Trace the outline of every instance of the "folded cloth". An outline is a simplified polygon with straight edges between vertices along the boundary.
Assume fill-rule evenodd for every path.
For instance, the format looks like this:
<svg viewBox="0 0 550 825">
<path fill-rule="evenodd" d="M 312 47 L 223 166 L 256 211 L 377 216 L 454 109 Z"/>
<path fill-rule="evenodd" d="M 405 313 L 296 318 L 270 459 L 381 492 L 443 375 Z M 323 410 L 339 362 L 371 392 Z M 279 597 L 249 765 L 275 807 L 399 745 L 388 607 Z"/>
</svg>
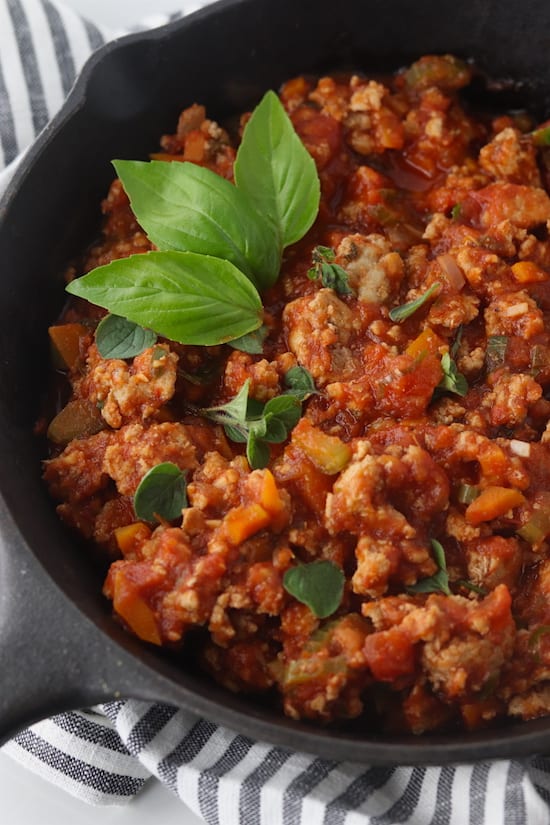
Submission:
<svg viewBox="0 0 550 825">
<path fill-rule="evenodd" d="M 5 752 L 22 764 L 82 800 L 97 805 L 119 805 L 135 797 L 149 777 L 157 777 L 210 825 L 355 825 L 392 825 L 397 822 L 412 825 L 496 825 L 540 825 L 550 822 L 550 759 L 541 757 L 517 761 L 504 760 L 443 767 L 368 767 L 351 762 L 338 763 L 260 743 L 170 706 L 129 700 L 108 703 L 93 710 L 61 714 L 23 731 L 4 747 Z M 0 0 L 0 170 L 0 192 L 25 149 L 58 109 L 89 53 L 118 33 L 98 28 L 54 0 Z M 156 17 L 149 25 L 166 22 L 166 17 Z M 182 6 L 183 13 L 205 3 Z"/>
</svg>

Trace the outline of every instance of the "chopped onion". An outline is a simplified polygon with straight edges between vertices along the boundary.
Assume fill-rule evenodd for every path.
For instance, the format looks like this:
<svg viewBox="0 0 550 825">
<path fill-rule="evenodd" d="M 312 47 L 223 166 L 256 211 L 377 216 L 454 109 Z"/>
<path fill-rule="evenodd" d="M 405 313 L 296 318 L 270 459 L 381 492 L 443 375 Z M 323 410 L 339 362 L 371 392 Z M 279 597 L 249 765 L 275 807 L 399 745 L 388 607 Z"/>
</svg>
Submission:
<svg viewBox="0 0 550 825">
<path fill-rule="evenodd" d="M 461 483 L 458 489 L 457 496 L 459 502 L 463 504 L 470 504 L 478 497 L 480 493 L 480 489 L 478 486 L 465 483 Z"/>
<path fill-rule="evenodd" d="M 530 456 L 531 448 L 531 443 L 515 439 L 510 441 L 510 448 L 512 452 L 521 457 L 527 458 Z"/>
<path fill-rule="evenodd" d="M 459 292 L 465 284 L 465 279 L 462 271 L 451 254 L 443 254 L 438 256 L 437 260 L 450 285 Z"/>
<path fill-rule="evenodd" d="M 507 308 L 503 311 L 503 315 L 507 317 L 517 317 L 524 314 L 529 310 L 529 306 L 527 302 L 523 302 L 518 304 L 513 305 Z"/>
</svg>

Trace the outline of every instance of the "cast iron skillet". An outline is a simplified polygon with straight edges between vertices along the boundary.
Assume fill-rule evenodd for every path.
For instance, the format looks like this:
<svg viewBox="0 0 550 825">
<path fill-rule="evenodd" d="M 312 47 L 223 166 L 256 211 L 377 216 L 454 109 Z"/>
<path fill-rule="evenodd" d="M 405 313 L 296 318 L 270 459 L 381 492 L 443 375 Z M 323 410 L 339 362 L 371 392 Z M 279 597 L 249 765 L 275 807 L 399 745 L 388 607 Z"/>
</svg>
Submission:
<svg viewBox="0 0 550 825">
<path fill-rule="evenodd" d="M 31 432 L 47 379 L 47 325 L 55 319 L 64 301 L 61 274 L 65 262 L 94 237 L 98 227 L 98 205 L 113 175 L 109 161 L 115 157 L 139 158 L 156 149 L 160 133 L 172 131 L 181 108 L 194 102 L 204 103 L 217 120 L 252 107 L 267 88 L 275 88 L 295 74 L 349 67 L 369 71 L 395 68 L 425 53 L 448 52 L 471 58 L 494 78 L 508 78 L 520 87 L 519 95 L 498 94 L 500 106 L 522 102 L 550 115 L 550 6 L 546 0 L 524 0 L 521 4 L 490 0 L 429 0 L 414 4 L 400 0 L 226 0 L 169 27 L 124 38 L 103 48 L 88 64 L 63 110 L 29 153 L 0 208 L 0 742 L 28 723 L 52 713 L 123 696 L 171 702 L 256 738 L 329 757 L 376 763 L 438 763 L 536 753 L 550 746 L 550 720 L 511 724 L 468 735 L 389 738 L 355 723 L 350 728 L 324 730 L 283 718 L 278 711 L 247 698 L 230 695 L 196 670 L 186 658 L 176 661 L 129 636 L 111 619 L 109 606 L 101 597 L 101 574 L 58 520 L 41 480 L 40 449 Z"/>
</svg>

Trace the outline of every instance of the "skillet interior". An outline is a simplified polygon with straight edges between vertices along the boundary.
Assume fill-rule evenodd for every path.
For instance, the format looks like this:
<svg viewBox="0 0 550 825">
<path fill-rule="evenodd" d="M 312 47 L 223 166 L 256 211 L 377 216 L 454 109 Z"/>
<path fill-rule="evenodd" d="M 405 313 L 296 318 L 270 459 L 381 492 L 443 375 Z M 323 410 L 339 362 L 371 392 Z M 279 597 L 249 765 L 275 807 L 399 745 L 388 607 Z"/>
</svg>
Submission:
<svg viewBox="0 0 550 825">
<path fill-rule="evenodd" d="M 463 759 L 537 752 L 550 742 L 550 721 L 523 723 L 459 738 L 443 736 L 384 738 L 355 725 L 349 730 L 324 731 L 282 718 L 278 712 L 230 695 L 196 671 L 175 664 L 161 653 L 147 648 L 116 627 L 100 594 L 100 575 L 58 521 L 40 477 L 40 449 L 31 434 L 47 379 L 47 325 L 57 316 L 64 298 L 60 274 L 69 257 L 93 238 L 98 226 L 98 205 L 112 176 L 109 160 L 114 157 L 140 158 L 156 148 L 159 134 L 172 129 L 180 109 L 196 101 L 205 104 L 210 115 L 219 120 L 252 107 L 266 88 L 274 88 L 291 75 L 347 67 L 375 70 L 392 69 L 427 52 L 450 52 L 472 59 L 493 77 L 515 81 L 498 95 L 500 106 L 523 104 L 550 114 L 550 65 L 546 59 L 550 37 L 550 7 L 541 0 L 526 0 L 521 4 L 435 0 L 413 5 L 402 0 L 328 0 L 228 0 L 164 29 L 132 36 L 108 46 L 90 62 L 62 113 L 29 154 L 0 209 L 0 487 L 0 675 L 0 737 L 42 714 L 121 695 L 175 702 L 255 737 L 332 757 L 382 763 L 449 762 Z"/>
</svg>

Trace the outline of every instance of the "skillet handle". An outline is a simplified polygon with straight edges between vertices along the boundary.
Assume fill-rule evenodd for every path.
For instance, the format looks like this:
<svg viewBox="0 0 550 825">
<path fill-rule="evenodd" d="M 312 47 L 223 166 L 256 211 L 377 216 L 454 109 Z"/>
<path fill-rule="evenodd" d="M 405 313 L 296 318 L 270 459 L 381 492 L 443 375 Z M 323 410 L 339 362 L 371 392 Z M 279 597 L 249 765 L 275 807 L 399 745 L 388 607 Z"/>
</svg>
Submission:
<svg viewBox="0 0 550 825">
<path fill-rule="evenodd" d="M 80 708 L 121 697 L 119 692 L 130 689 L 128 674 L 125 651 L 112 642 L 90 621 L 83 615 L 49 577 L 13 526 L 10 516 L 0 499 L 0 692 L 0 745 L 22 728 L 42 718 L 64 710 Z"/>
</svg>

